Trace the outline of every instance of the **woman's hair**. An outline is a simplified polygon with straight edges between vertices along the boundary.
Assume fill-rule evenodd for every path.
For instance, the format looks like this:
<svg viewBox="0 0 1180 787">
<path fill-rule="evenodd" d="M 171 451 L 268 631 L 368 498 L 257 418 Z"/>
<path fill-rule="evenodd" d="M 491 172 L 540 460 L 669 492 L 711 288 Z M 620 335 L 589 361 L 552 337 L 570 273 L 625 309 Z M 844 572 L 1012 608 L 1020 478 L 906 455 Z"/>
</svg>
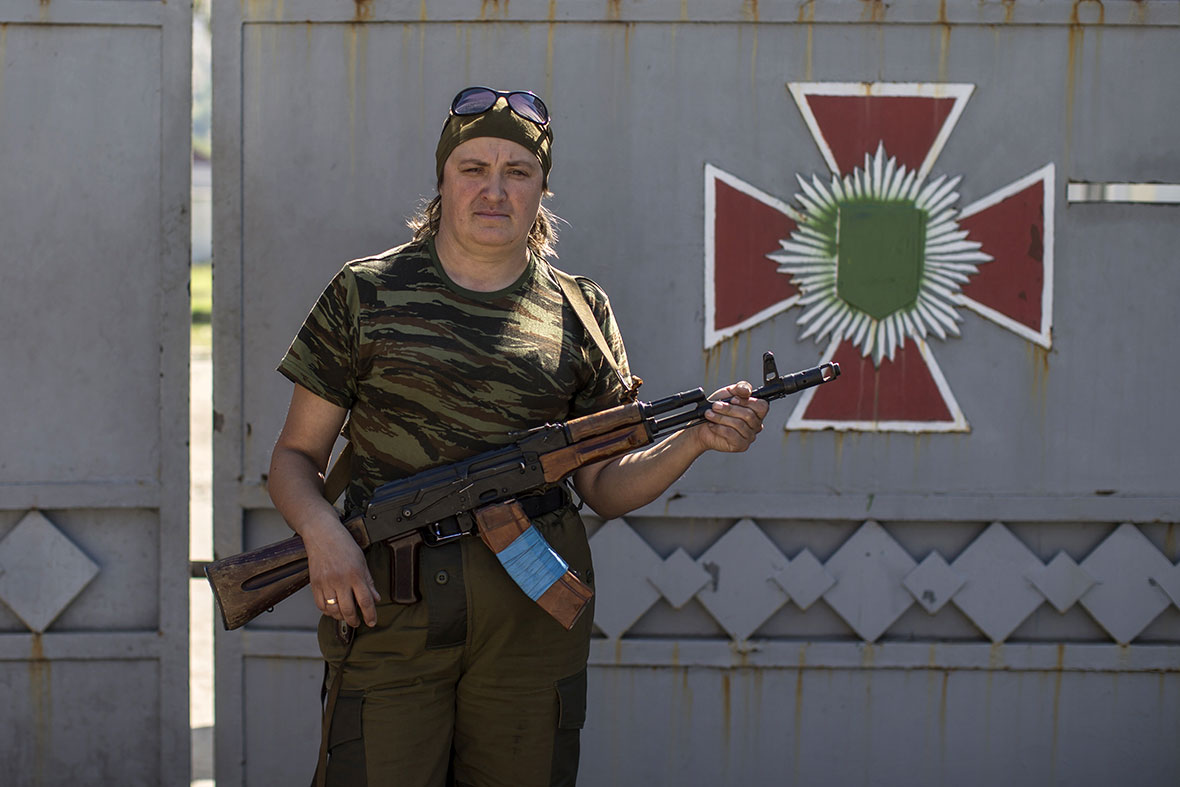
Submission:
<svg viewBox="0 0 1180 787">
<path fill-rule="evenodd" d="M 528 249 L 542 258 L 556 258 L 555 246 L 558 238 L 556 225 L 561 219 L 542 204 L 528 235 Z M 436 236 L 439 230 L 442 210 L 441 205 L 441 196 L 437 195 L 408 220 L 407 224 L 413 232 L 413 242 L 422 242 Z"/>
</svg>

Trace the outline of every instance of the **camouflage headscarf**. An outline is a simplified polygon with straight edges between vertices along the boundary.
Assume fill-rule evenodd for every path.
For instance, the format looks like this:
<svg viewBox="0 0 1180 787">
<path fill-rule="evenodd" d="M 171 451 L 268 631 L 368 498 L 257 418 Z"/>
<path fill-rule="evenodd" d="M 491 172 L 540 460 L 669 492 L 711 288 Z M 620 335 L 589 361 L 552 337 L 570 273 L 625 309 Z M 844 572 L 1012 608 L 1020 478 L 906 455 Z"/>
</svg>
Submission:
<svg viewBox="0 0 1180 787">
<path fill-rule="evenodd" d="M 509 107 L 507 99 L 501 96 L 489 110 L 476 115 L 450 115 L 441 132 L 436 152 L 436 178 L 441 182 L 445 162 L 456 147 L 469 140 L 480 137 L 496 137 L 518 143 L 536 155 L 541 165 L 544 183 L 546 184 L 551 167 L 552 123 L 542 127 L 518 115 Z"/>
</svg>

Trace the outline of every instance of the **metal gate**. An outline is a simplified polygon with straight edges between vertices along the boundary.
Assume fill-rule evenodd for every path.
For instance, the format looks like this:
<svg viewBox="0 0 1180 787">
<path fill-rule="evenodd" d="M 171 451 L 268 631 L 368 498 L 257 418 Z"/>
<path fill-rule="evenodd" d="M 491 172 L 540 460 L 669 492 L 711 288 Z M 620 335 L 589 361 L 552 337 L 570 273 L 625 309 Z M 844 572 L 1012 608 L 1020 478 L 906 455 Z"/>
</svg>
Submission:
<svg viewBox="0 0 1180 787">
<path fill-rule="evenodd" d="M 261 1 L 214 6 L 215 505 L 218 557 L 286 535 L 265 493 L 265 469 L 291 391 L 273 369 L 319 291 L 343 262 L 404 241 L 404 219 L 433 187 L 433 145 L 450 96 L 466 84 L 535 88 L 555 112 L 554 210 L 566 219 L 559 248 L 563 267 L 593 276 L 611 293 L 633 364 L 652 396 L 759 375 L 762 350 L 774 350 L 783 371 L 837 357 L 847 376 L 809 396 L 775 405 L 766 434 L 742 457 L 707 456 L 660 500 L 620 520 L 591 524 L 599 592 L 581 784 L 1169 784 L 1180 767 L 1180 546 L 1177 542 L 1175 367 L 1159 362 L 1178 289 L 1175 143 L 1178 15 L 1174 3 L 919 3 L 443 2 L 439 3 Z M 308 778 L 316 750 L 320 673 L 311 600 L 304 595 L 217 642 L 217 773 L 219 785 L 296 783 Z M 863 280 L 863 249 L 889 261 L 891 279 L 882 286 Z M 838 291 L 808 273 L 838 271 Z"/>
<path fill-rule="evenodd" d="M 0 761 L 5 785 L 189 783 L 188 661 L 188 242 L 191 17 L 185 4 L 154 2 L 97 3 L 2 0 L 0 4 L 0 369 L 0 641 Z"/>
</svg>

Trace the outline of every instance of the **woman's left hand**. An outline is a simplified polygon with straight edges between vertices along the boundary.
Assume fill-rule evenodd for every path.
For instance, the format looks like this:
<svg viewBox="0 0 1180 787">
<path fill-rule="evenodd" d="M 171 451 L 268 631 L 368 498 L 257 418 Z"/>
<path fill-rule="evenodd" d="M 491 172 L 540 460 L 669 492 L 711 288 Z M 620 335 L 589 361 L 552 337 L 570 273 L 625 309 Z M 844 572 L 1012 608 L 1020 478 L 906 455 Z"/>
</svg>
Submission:
<svg viewBox="0 0 1180 787">
<path fill-rule="evenodd" d="M 702 449 L 726 452 L 742 452 L 748 449 L 763 428 L 763 421 L 769 409 L 769 402 L 751 397 L 753 390 L 748 382 L 742 381 L 730 385 L 715 392 L 708 398 L 714 403 L 705 416 L 707 422 L 695 430 Z"/>
</svg>

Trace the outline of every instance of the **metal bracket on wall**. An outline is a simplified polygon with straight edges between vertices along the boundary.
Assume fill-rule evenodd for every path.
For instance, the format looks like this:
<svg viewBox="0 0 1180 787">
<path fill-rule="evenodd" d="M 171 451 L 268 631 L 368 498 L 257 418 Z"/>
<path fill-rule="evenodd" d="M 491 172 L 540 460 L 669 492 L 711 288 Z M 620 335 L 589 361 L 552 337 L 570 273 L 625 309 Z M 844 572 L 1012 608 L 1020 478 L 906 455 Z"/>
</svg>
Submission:
<svg viewBox="0 0 1180 787">
<path fill-rule="evenodd" d="M 1075 182 L 1071 181 L 1067 185 L 1066 199 L 1070 203 L 1125 203 L 1148 204 L 1180 204 L 1180 184 L 1152 183 L 1105 183 Z"/>
</svg>

